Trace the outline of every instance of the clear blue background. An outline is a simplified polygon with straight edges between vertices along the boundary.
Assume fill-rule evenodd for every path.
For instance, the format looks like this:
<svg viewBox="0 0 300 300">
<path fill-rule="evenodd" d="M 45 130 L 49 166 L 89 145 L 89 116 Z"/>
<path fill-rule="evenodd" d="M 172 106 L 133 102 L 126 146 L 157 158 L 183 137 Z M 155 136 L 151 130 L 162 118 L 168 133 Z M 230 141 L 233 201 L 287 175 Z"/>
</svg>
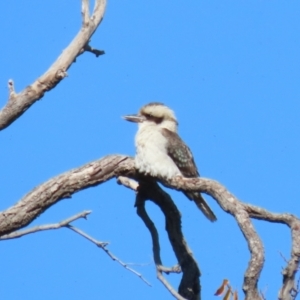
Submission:
<svg viewBox="0 0 300 300">
<path fill-rule="evenodd" d="M 68 76 L 55 89 L 48 93 L 0 135 L 0 209 L 4 210 L 14 204 L 34 187 L 63 172 L 112 153 L 134 155 L 134 142 L 135 126 L 121 119 L 122 115 L 135 112 L 149 101 L 161 101 L 173 108 L 179 120 L 181 136 L 191 148 L 202 176 L 216 180 L 223 184 L 242 201 L 258 205 L 274 212 L 290 212 L 300 216 L 299 189 L 300 64 L 300 3 L 296 1 L 172 1 L 157 1 L 109 1 L 104 20 L 93 37 L 92 46 L 105 50 L 106 54 L 98 58 L 88 53 L 81 55 L 68 71 Z M 67 229 L 39 233 L 13 240 L 1 242 L 0 253 L 1 276 L 0 285 L 1 299 L 173 299 L 156 278 L 149 234 L 136 214 L 134 207 L 134 193 L 113 181 L 79 193 L 53 206 L 30 225 L 55 223 L 87 208 L 93 211 L 88 221 L 82 220 L 73 223 L 99 240 L 111 242 L 109 249 L 124 262 L 138 264 L 133 266 L 154 286 L 149 288 L 138 278 L 107 257 L 104 252 L 91 243 Z M 0 1 L 1 18 L 0 23 L 2 41 L 0 61 L 0 106 L 4 106 L 8 97 L 7 80 L 13 78 L 17 93 L 34 81 L 46 70 L 73 38 L 81 26 L 80 1 L 15 1 Z M 241 285 L 249 257 L 247 245 L 233 218 L 222 211 L 213 199 L 206 197 L 218 217 L 218 222 L 211 224 L 201 214 L 181 193 L 171 191 L 171 195 L 182 213 L 183 231 L 200 267 L 203 299 L 214 299 L 213 294 L 224 278 L 228 278 L 242 298 Z M 254 221 L 257 231 L 265 242 L 266 262 L 259 285 L 269 299 L 276 299 L 282 278 L 280 273 L 285 264 L 279 252 L 289 259 L 290 249 L 290 232 L 286 226 Z M 171 266 L 177 263 L 164 232 L 164 221 L 160 212 L 152 203 L 147 205 L 152 218 L 157 222 L 161 234 L 162 258 L 165 265 Z M 171 275 L 166 277 L 177 288 L 180 276 Z"/>
</svg>

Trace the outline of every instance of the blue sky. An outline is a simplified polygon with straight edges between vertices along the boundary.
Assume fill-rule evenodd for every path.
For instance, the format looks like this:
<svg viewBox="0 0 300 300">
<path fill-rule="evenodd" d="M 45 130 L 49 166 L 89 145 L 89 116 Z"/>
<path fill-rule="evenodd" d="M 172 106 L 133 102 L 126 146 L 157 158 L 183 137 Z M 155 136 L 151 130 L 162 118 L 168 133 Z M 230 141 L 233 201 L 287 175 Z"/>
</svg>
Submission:
<svg viewBox="0 0 300 300">
<path fill-rule="evenodd" d="M 89 53 L 80 56 L 68 71 L 69 76 L 1 134 L 0 177 L 0 210 L 7 209 L 33 188 L 52 177 L 70 169 L 113 153 L 134 155 L 134 142 L 135 126 L 121 119 L 122 115 L 136 112 L 143 105 L 152 101 L 164 102 L 174 109 L 178 118 L 180 134 L 192 150 L 202 176 L 219 181 L 241 200 L 277 212 L 290 212 L 299 216 L 299 175 L 300 77 L 300 3 L 295 1 L 200 1 L 192 0 L 188 3 L 180 1 L 109 1 L 104 20 L 92 39 L 92 46 L 103 50 L 107 53 L 97 59 Z M 131 263 L 153 285 L 151 289 L 138 278 L 111 260 L 94 245 L 67 229 L 44 232 L 1 243 L 0 253 L 2 274 L 0 288 L 2 299 L 133 299 L 173 299 L 156 278 L 149 234 L 136 214 L 134 207 L 134 193 L 112 182 L 78 193 L 50 208 L 30 225 L 54 223 L 86 209 L 94 211 L 87 221 L 81 220 L 73 224 L 100 240 L 111 242 L 109 249 L 124 262 Z M 43 1 L 33 0 L 29 3 L 20 1 L 0 2 L 2 42 L 0 61 L 0 106 L 4 106 L 7 99 L 7 82 L 11 77 L 15 82 L 16 92 L 20 91 L 44 72 L 78 32 L 81 24 L 80 1 Z M 182 214 L 184 234 L 200 266 L 203 299 L 214 299 L 213 294 L 223 279 L 228 278 L 241 295 L 242 278 L 249 258 L 247 246 L 233 218 L 221 210 L 213 199 L 205 196 L 219 220 L 211 225 L 181 193 L 170 191 Z M 286 226 L 254 221 L 257 230 L 265 244 L 266 261 L 259 285 L 269 299 L 275 299 L 282 279 L 280 273 L 285 264 L 279 252 L 289 259 L 290 233 Z M 147 205 L 152 218 L 157 222 L 161 235 L 162 261 L 169 266 L 176 264 L 164 230 L 164 221 L 160 212 L 152 203 Z M 177 287 L 179 276 L 171 275 L 166 278 Z"/>
</svg>

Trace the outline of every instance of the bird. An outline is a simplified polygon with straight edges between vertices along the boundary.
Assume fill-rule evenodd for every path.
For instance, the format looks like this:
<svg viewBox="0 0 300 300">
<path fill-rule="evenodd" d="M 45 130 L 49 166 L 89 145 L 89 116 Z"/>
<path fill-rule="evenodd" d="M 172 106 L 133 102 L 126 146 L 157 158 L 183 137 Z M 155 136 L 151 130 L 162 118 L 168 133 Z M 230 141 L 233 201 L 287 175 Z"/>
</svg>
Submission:
<svg viewBox="0 0 300 300">
<path fill-rule="evenodd" d="M 191 151 L 177 133 L 178 123 L 174 111 L 161 102 L 152 102 L 145 105 L 139 110 L 138 114 L 134 114 L 123 116 L 124 119 L 138 124 L 138 130 L 135 137 L 136 154 L 134 160 L 136 170 L 141 174 L 148 176 L 149 175 L 156 178 L 166 180 L 170 179 L 176 176 L 191 178 L 200 177 Z M 217 220 L 216 216 L 199 192 L 184 192 L 187 198 L 195 202 L 197 206 L 209 220 L 213 222 Z"/>
</svg>

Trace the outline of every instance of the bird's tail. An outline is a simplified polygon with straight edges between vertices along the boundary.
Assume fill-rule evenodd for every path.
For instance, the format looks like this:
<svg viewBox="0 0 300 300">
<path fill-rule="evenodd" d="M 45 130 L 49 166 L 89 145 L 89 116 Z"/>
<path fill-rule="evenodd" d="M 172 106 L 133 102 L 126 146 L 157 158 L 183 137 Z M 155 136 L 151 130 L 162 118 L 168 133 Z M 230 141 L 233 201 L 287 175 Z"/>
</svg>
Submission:
<svg viewBox="0 0 300 300">
<path fill-rule="evenodd" d="M 191 200 L 195 202 L 197 206 L 209 220 L 213 222 L 217 220 L 216 216 L 215 215 L 200 193 L 187 192 L 183 193 Z"/>
</svg>

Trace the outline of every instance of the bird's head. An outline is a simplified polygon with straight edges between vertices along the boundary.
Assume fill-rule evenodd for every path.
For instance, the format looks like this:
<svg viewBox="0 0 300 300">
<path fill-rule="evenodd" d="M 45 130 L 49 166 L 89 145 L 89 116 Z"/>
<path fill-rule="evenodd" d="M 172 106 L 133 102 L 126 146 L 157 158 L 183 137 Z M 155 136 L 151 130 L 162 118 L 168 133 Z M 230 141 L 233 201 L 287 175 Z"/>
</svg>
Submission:
<svg viewBox="0 0 300 300">
<path fill-rule="evenodd" d="M 125 120 L 137 123 L 141 126 L 158 126 L 162 128 L 166 128 L 176 133 L 178 123 L 175 116 L 174 112 L 170 108 L 163 104 L 158 102 L 153 102 L 143 106 L 140 110 L 138 114 L 132 115 L 127 115 L 123 117 Z"/>
</svg>

